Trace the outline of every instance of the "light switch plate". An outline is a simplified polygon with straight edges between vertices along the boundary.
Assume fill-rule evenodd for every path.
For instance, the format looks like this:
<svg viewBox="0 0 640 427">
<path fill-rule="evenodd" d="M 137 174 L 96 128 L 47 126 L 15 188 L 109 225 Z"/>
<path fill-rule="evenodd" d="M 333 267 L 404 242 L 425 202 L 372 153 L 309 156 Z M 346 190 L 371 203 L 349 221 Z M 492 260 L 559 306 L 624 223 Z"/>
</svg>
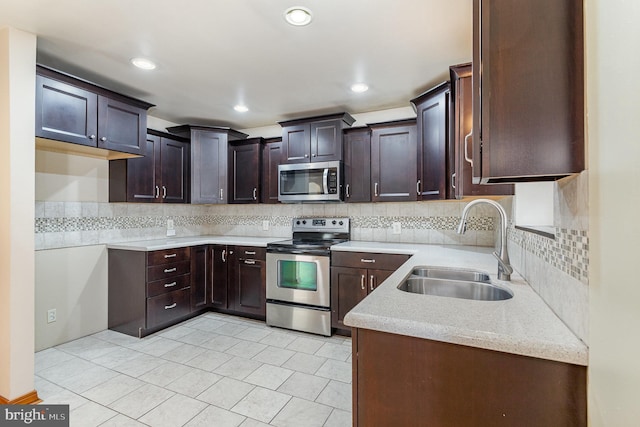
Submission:
<svg viewBox="0 0 640 427">
<path fill-rule="evenodd" d="M 268 231 L 270 226 L 269 220 L 263 220 L 262 225 L 263 232 L 264 231 Z"/>
<path fill-rule="evenodd" d="M 393 222 L 392 225 L 392 233 L 395 234 L 401 234 L 401 223 L 399 222 Z"/>
</svg>

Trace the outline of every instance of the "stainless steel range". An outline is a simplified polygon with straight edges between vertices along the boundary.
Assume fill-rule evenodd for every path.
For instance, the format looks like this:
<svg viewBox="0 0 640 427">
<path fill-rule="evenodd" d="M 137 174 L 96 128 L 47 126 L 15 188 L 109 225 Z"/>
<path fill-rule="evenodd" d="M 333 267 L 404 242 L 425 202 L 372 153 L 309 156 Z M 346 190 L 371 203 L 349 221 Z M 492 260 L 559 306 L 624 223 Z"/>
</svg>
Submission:
<svg viewBox="0 0 640 427">
<path fill-rule="evenodd" d="M 295 218 L 293 222 L 293 239 L 267 244 L 266 273 L 267 277 L 266 290 L 266 321 L 268 325 L 309 332 L 327 336 L 331 336 L 330 279 L 330 246 L 349 240 L 349 218 Z"/>
</svg>

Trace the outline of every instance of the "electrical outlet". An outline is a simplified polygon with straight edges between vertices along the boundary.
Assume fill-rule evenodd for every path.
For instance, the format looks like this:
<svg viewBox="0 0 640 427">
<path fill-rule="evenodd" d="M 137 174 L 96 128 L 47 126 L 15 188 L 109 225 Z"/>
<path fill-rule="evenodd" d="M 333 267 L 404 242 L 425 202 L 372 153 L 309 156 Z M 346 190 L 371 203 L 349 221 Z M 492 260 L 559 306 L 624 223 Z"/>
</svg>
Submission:
<svg viewBox="0 0 640 427">
<path fill-rule="evenodd" d="M 392 225 L 392 233 L 395 234 L 401 234 L 401 223 L 399 222 L 393 222 Z"/>
<path fill-rule="evenodd" d="M 47 323 L 51 323 L 56 322 L 57 318 L 57 314 L 56 309 L 49 309 L 47 312 Z"/>
<path fill-rule="evenodd" d="M 174 220 L 172 219 L 168 219 L 167 222 L 167 230 L 173 230 L 175 229 Z"/>
<path fill-rule="evenodd" d="M 270 224 L 269 220 L 264 220 L 263 219 L 262 226 L 263 231 L 267 231 L 269 230 Z"/>
</svg>

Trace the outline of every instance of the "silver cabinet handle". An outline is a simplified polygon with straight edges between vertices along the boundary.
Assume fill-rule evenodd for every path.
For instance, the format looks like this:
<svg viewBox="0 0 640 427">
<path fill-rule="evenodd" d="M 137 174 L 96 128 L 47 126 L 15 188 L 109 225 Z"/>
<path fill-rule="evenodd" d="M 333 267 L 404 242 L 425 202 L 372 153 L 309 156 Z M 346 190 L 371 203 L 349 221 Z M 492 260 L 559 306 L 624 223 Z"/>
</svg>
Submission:
<svg viewBox="0 0 640 427">
<path fill-rule="evenodd" d="M 96 135 L 92 134 L 88 136 L 89 139 L 94 140 L 96 137 Z"/>
<path fill-rule="evenodd" d="M 257 200 L 257 188 L 254 187 L 253 192 L 253 200 Z"/>
<path fill-rule="evenodd" d="M 418 180 L 416 184 L 416 187 L 417 195 L 420 195 L 421 191 L 420 188 L 421 190 L 421 180 Z"/>
<path fill-rule="evenodd" d="M 172 287 L 177 285 L 177 281 L 173 281 L 175 282 L 165 284 L 164 287 L 167 288 Z"/>
<path fill-rule="evenodd" d="M 309 154 L 305 154 L 304 157 L 307 158 L 309 157 Z"/>
<path fill-rule="evenodd" d="M 346 195 L 345 193 L 346 198 L 350 198 L 350 184 L 346 184 Z"/>
<path fill-rule="evenodd" d="M 361 259 L 360 261 L 364 263 L 374 263 L 377 261 L 374 259 Z"/>
<path fill-rule="evenodd" d="M 222 201 L 224 197 L 223 189 L 221 187 L 220 192 L 220 200 Z"/>
<path fill-rule="evenodd" d="M 177 269 L 175 266 L 174 268 L 168 269 L 164 269 L 164 272 L 167 273 L 176 272 L 177 270 Z"/>
<path fill-rule="evenodd" d="M 254 255 L 257 253 L 254 251 L 245 251 L 245 255 Z"/>
<path fill-rule="evenodd" d="M 159 196 L 159 186 L 156 185 L 155 188 L 155 198 L 158 198 Z"/>
<path fill-rule="evenodd" d="M 173 304 L 166 306 L 165 304 L 164 309 L 166 310 L 175 308 L 177 305 L 177 303 L 173 303 Z"/>
<path fill-rule="evenodd" d="M 453 189 L 456 189 L 455 181 L 456 175 L 456 173 L 454 172 L 451 177 L 451 184 Z"/>
<path fill-rule="evenodd" d="M 172 253 L 174 254 L 170 254 L 164 255 L 165 260 L 166 259 L 171 258 L 173 258 L 177 257 L 177 253 Z"/>
<path fill-rule="evenodd" d="M 464 141 L 464 158 L 473 168 L 473 160 L 472 158 L 468 156 L 468 141 L 472 136 L 473 131 L 472 131 L 467 135 L 465 136 Z"/>
<path fill-rule="evenodd" d="M 365 275 L 361 275 L 361 289 L 364 290 L 366 289 L 365 285 L 365 281 L 366 279 Z"/>
<path fill-rule="evenodd" d="M 244 260 L 244 263 L 250 265 L 255 265 L 256 263 L 256 261 L 251 259 L 246 259 L 248 260 Z"/>
<path fill-rule="evenodd" d="M 312 157 L 316 157 L 318 155 L 314 153 L 313 155 L 312 153 Z"/>
<path fill-rule="evenodd" d="M 373 291 L 374 289 L 374 277 L 372 274 L 370 277 L 370 291 Z"/>
<path fill-rule="evenodd" d="M 378 197 L 379 193 L 378 192 L 378 188 L 379 186 L 377 182 L 375 183 L 374 184 L 374 196 L 377 197 Z"/>
<path fill-rule="evenodd" d="M 162 187 L 163 191 L 163 195 L 162 198 L 165 199 L 167 195 L 167 191 L 166 186 L 163 185 Z"/>
<path fill-rule="evenodd" d="M 103 137 L 100 138 L 101 141 L 104 142 L 108 139 L 107 138 L 103 136 Z"/>
<path fill-rule="evenodd" d="M 226 250 L 225 248 L 222 252 L 222 262 L 226 262 Z"/>
</svg>

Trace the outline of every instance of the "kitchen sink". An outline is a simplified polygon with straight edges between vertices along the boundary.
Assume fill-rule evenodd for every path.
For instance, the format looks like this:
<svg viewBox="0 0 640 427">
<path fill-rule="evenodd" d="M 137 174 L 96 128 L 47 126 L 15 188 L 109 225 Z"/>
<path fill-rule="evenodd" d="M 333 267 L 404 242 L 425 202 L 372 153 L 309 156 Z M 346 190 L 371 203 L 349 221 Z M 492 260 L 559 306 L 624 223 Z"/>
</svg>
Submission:
<svg viewBox="0 0 640 427">
<path fill-rule="evenodd" d="M 411 274 L 415 276 L 442 279 L 468 281 L 490 283 L 490 278 L 487 273 L 474 270 L 442 267 L 421 267 L 423 266 L 414 268 Z"/>
<path fill-rule="evenodd" d="M 512 298 L 513 294 L 510 290 L 501 286 L 491 283 L 489 276 L 485 273 L 472 270 L 435 267 L 416 267 L 412 272 L 397 288 L 402 291 L 412 293 L 484 301 L 500 301 Z"/>
</svg>

